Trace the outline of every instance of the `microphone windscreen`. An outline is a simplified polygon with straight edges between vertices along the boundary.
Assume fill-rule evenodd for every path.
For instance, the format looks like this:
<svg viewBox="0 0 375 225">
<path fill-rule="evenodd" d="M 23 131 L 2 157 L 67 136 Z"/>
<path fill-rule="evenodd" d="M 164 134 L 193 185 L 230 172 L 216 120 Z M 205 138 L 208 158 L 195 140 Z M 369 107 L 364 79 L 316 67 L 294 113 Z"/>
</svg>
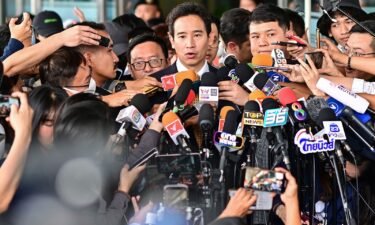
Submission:
<svg viewBox="0 0 375 225">
<path fill-rule="evenodd" d="M 320 110 L 318 120 L 318 124 L 321 126 L 323 126 L 323 121 L 336 121 L 337 119 L 335 112 L 330 108 L 324 108 Z"/>
<path fill-rule="evenodd" d="M 222 119 L 225 119 L 228 112 L 229 111 L 236 110 L 231 106 L 225 106 L 221 109 L 220 113 L 220 117 L 218 118 Z"/>
<path fill-rule="evenodd" d="M 225 67 L 231 68 L 231 69 L 235 68 L 238 63 L 238 61 L 234 55 L 230 54 L 226 56 L 224 60 L 224 63 Z"/>
<path fill-rule="evenodd" d="M 263 73 L 259 73 L 254 79 L 254 85 L 260 90 L 262 90 L 265 85 L 267 82 L 269 78 L 268 78 L 267 74 Z"/>
<path fill-rule="evenodd" d="M 244 111 L 251 112 L 251 111 L 255 112 L 259 112 L 260 111 L 260 107 L 258 103 L 259 102 L 253 101 L 255 100 L 251 100 L 247 102 L 244 107 Z"/>
<path fill-rule="evenodd" d="M 185 79 L 189 79 L 190 80 L 193 82 L 197 81 L 198 79 L 198 78 L 195 72 L 191 70 L 186 70 L 188 71 L 179 72 L 175 75 L 175 79 L 177 84 L 178 85 L 180 86 Z"/>
<path fill-rule="evenodd" d="M 209 123 L 212 128 L 214 124 L 214 112 L 213 107 L 209 104 L 203 104 L 200 109 L 199 114 L 198 120 L 200 125 L 202 125 L 202 123 Z"/>
<path fill-rule="evenodd" d="M 230 68 L 224 66 L 220 68 L 219 68 L 217 72 L 217 76 L 220 81 L 232 80 L 231 79 L 230 75 L 229 77 L 228 75 L 231 70 Z"/>
<path fill-rule="evenodd" d="M 254 55 L 252 59 L 252 64 L 256 66 L 273 66 L 273 60 L 271 55 L 265 54 L 256 54 L 258 55 Z"/>
<path fill-rule="evenodd" d="M 185 79 L 181 84 L 179 87 L 177 92 L 175 96 L 174 95 L 174 99 L 177 105 L 180 105 L 185 103 L 186 99 L 187 99 L 191 89 L 192 85 L 192 81 L 189 79 Z"/>
<path fill-rule="evenodd" d="M 162 118 L 162 123 L 164 127 L 165 127 L 170 124 L 177 119 L 179 119 L 179 118 L 176 113 L 172 112 L 173 111 L 168 111 L 170 112 L 165 113 Z"/>
<path fill-rule="evenodd" d="M 256 90 L 252 92 L 249 95 L 249 100 L 253 100 L 262 99 L 266 98 L 266 95 L 260 90 Z"/>
<path fill-rule="evenodd" d="M 247 65 L 249 64 L 244 63 L 240 63 L 235 67 L 236 73 L 236 74 L 243 83 L 245 83 L 254 75 L 254 71 Z"/>
<path fill-rule="evenodd" d="M 152 105 L 148 97 L 144 94 L 140 94 L 142 93 L 134 95 L 129 104 L 130 105 L 132 105 L 137 108 L 139 112 L 143 115 L 147 113 L 152 109 Z"/>
<path fill-rule="evenodd" d="M 218 77 L 215 73 L 211 72 L 204 72 L 206 73 L 202 74 L 201 79 L 201 84 L 199 85 L 204 86 L 216 87 L 218 86 L 217 84 L 219 81 Z"/>
<path fill-rule="evenodd" d="M 309 114 L 311 119 L 315 122 L 318 123 L 319 117 L 319 113 L 322 109 L 327 108 L 329 108 L 329 106 L 325 99 L 321 97 L 314 97 L 307 99 L 307 101 L 306 108 Z"/>
<path fill-rule="evenodd" d="M 267 111 L 266 110 L 279 108 L 279 105 L 276 100 L 275 100 L 271 98 L 267 98 L 263 100 L 262 104 L 263 112 Z"/>
<path fill-rule="evenodd" d="M 238 113 L 236 111 L 232 110 L 230 111 L 228 111 L 227 115 L 226 115 L 224 124 L 223 128 L 223 132 L 225 132 L 231 134 L 235 134 L 238 126 L 237 117 L 238 117 Z"/>
<path fill-rule="evenodd" d="M 278 98 L 282 106 L 288 106 L 286 105 L 291 104 L 298 101 L 298 100 L 293 90 L 292 89 L 288 87 L 283 87 L 285 88 L 280 89 L 278 93 Z"/>
</svg>

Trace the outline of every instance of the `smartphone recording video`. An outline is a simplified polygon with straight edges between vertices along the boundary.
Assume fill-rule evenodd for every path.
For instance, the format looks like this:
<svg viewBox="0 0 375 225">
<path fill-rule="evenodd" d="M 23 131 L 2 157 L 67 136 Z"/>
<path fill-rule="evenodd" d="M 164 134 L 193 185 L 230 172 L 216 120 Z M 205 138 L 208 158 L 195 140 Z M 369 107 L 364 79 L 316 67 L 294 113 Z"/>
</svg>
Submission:
<svg viewBox="0 0 375 225">
<path fill-rule="evenodd" d="M 4 95 L 0 95 L 0 117 L 4 117 L 9 116 L 12 103 L 18 106 L 20 105 L 19 100 L 18 98 L 14 98 L 10 96 Z"/>
<path fill-rule="evenodd" d="M 314 63 L 314 64 L 317 69 L 321 69 L 323 64 L 323 56 L 324 56 L 322 52 L 312 52 L 308 53 L 305 53 L 305 63 L 309 64 L 308 63 L 308 62 L 306 58 L 306 55 L 309 55 L 311 59 Z"/>
<path fill-rule="evenodd" d="M 254 190 L 270 192 L 283 193 L 285 190 L 286 183 L 285 179 L 285 175 L 283 173 L 277 172 L 270 170 L 263 169 L 255 167 L 246 167 L 244 186 L 245 188 L 249 188 Z"/>
</svg>

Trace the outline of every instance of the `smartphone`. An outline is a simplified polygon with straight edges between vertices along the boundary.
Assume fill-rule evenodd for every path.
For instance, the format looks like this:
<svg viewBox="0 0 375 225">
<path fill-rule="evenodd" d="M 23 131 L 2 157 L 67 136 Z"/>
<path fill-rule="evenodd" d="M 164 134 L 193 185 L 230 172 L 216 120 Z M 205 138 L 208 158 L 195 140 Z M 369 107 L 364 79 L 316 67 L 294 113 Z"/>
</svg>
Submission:
<svg viewBox="0 0 375 225">
<path fill-rule="evenodd" d="M 6 95 L 0 95 L 0 117 L 4 117 L 9 116 L 11 108 L 11 105 L 15 104 L 17 106 L 21 105 L 20 104 L 19 100 L 20 99 L 16 98 Z"/>
<path fill-rule="evenodd" d="M 257 195 L 257 199 L 256 203 L 252 206 L 250 206 L 249 210 L 271 210 L 273 202 L 273 197 L 271 192 L 258 191 L 254 191 L 253 195 Z M 235 194 L 237 190 L 233 189 L 229 189 L 228 192 L 229 197 L 232 198 Z"/>
<path fill-rule="evenodd" d="M 186 174 L 195 175 L 200 173 L 201 171 L 201 161 L 199 153 L 192 153 L 188 154 L 174 154 L 158 155 L 157 154 L 156 159 L 158 170 L 158 172 L 162 174 L 166 174 L 169 178 L 169 175 L 174 174 Z"/>
<path fill-rule="evenodd" d="M 274 45 L 278 45 L 282 46 L 293 45 L 300 47 L 306 47 L 306 44 L 298 42 L 290 42 L 276 41 L 278 42 L 273 42 L 270 44 Z"/>
<path fill-rule="evenodd" d="M 108 48 L 110 44 L 110 39 L 106 37 L 102 36 L 101 35 L 101 39 L 99 41 L 99 45 L 104 47 Z"/>
<path fill-rule="evenodd" d="M 175 184 L 173 185 L 165 185 L 163 189 L 163 202 L 166 207 L 170 209 L 184 210 L 188 205 L 188 199 L 189 201 L 188 194 L 188 186 L 184 184 Z"/>
<path fill-rule="evenodd" d="M 151 159 L 158 154 L 158 150 L 155 148 L 152 149 L 136 161 L 133 165 L 129 167 L 129 171 L 130 170 L 136 167 L 143 165 L 149 161 Z"/>
<path fill-rule="evenodd" d="M 321 48 L 320 41 L 321 37 L 320 36 L 320 30 L 318 27 L 316 30 L 316 46 L 318 49 Z"/>
<path fill-rule="evenodd" d="M 282 193 L 285 191 L 286 185 L 285 175 L 284 174 L 280 172 L 276 172 L 271 170 L 263 169 L 255 167 L 246 167 L 245 177 L 244 182 L 244 187 L 247 188 L 260 191 Z"/>
<path fill-rule="evenodd" d="M 306 57 L 306 55 L 309 55 L 312 60 L 313 61 L 315 66 L 317 69 L 321 69 L 323 64 L 323 58 L 324 54 L 321 52 L 308 52 L 310 53 L 305 53 L 305 63 L 309 64 L 308 63 Z"/>
</svg>

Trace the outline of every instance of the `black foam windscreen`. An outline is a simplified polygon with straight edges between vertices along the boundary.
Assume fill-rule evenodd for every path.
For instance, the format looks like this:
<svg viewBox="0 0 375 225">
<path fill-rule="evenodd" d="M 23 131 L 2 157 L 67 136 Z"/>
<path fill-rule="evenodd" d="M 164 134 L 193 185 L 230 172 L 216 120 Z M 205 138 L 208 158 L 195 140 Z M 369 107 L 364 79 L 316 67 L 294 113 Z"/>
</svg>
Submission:
<svg viewBox="0 0 375 225">
<path fill-rule="evenodd" d="M 148 97 L 146 96 L 148 95 L 143 94 L 139 93 L 141 94 L 137 94 L 134 96 L 133 97 L 130 102 L 129 105 L 132 105 L 138 109 L 138 110 L 141 114 L 145 114 L 151 110 L 152 106 L 151 102 L 150 102 Z"/>
<path fill-rule="evenodd" d="M 238 126 L 238 120 L 237 122 L 238 113 L 234 110 L 229 110 L 226 115 L 224 124 L 223 128 L 223 132 L 225 132 L 231 134 L 235 134 Z"/>
<path fill-rule="evenodd" d="M 209 104 L 203 104 L 200 109 L 199 114 L 198 120 L 201 127 L 204 126 L 209 126 L 212 128 L 214 125 L 214 112 L 213 107 Z"/>
<path fill-rule="evenodd" d="M 201 79 L 201 84 L 199 85 L 204 86 L 217 87 L 218 85 L 217 83 L 219 82 L 219 78 L 218 77 L 215 73 L 211 72 L 204 72 L 206 73 L 202 74 Z"/>
<path fill-rule="evenodd" d="M 231 69 L 225 66 L 224 66 L 220 68 L 219 68 L 217 72 L 217 76 L 220 81 L 232 80 L 231 79 L 230 75 L 229 77 L 228 75 L 231 70 Z"/>
<path fill-rule="evenodd" d="M 269 78 L 268 78 L 267 74 L 263 73 L 258 74 L 254 79 L 254 82 L 253 82 L 256 87 L 260 90 L 262 90 L 265 85 L 267 82 Z"/>
<path fill-rule="evenodd" d="M 227 55 L 224 60 L 224 65 L 229 68 L 232 69 L 233 69 L 238 65 L 238 61 L 234 55 Z"/>
<path fill-rule="evenodd" d="M 183 80 L 183 81 L 178 89 L 178 90 L 174 97 L 175 103 L 178 105 L 184 104 L 186 100 L 188 97 L 190 91 L 192 87 L 192 81 L 189 79 L 188 79 Z"/>
<path fill-rule="evenodd" d="M 322 109 L 327 108 L 329 108 L 329 106 L 327 102 L 326 102 L 324 98 L 315 96 L 316 97 L 314 97 L 307 99 L 307 101 L 306 108 L 312 120 L 317 123 L 319 122 L 319 113 Z"/>
<path fill-rule="evenodd" d="M 333 121 L 337 120 L 337 118 L 335 112 L 330 108 L 324 108 L 320 110 L 318 120 L 318 124 L 321 126 L 323 126 L 323 121 Z"/>
<path fill-rule="evenodd" d="M 262 104 L 263 112 L 267 111 L 266 110 L 279 108 L 280 106 L 278 102 L 274 99 L 270 98 L 267 98 L 263 100 Z"/>
<path fill-rule="evenodd" d="M 254 74 L 254 70 L 253 70 L 245 63 L 240 63 L 235 67 L 236 73 L 236 74 L 243 83 L 247 82 Z"/>
<path fill-rule="evenodd" d="M 260 110 L 260 108 L 259 103 L 253 100 L 251 100 L 247 102 L 244 107 L 244 111 L 251 112 L 259 112 Z"/>
</svg>

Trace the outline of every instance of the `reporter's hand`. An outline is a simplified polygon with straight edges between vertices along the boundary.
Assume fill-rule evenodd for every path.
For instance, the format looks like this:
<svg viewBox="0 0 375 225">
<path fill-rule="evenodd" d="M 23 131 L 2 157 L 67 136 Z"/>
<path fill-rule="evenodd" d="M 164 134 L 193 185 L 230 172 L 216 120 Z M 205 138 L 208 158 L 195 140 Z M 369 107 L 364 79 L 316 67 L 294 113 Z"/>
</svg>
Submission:
<svg viewBox="0 0 375 225">
<path fill-rule="evenodd" d="M 120 173 L 120 178 L 118 190 L 126 193 L 130 193 L 129 192 L 133 184 L 139 176 L 139 175 L 146 167 L 146 165 L 136 167 L 129 171 L 129 165 L 126 164 L 122 169 Z"/>
<path fill-rule="evenodd" d="M 283 168 L 279 167 L 274 169 L 276 170 L 274 171 L 284 173 L 285 177 L 287 181 L 287 185 L 285 190 L 284 193 L 281 194 L 280 197 L 282 201 L 285 205 L 296 200 L 297 200 L 298 203 L 298 186 L 295 179 L 290 172 Z"/>
<path fill-rule="evenodd" d="M 344 76 L 338 69 L 330 56 L 328 51 L 324 49 L 316 49 L 315 52 L 321 52 L 324 54 L 324 58 L 323 65 L 321 69 L 317 69 L 320 74 L 325 74 L 331 76 L 344 77 Z"/>
<path fill-rule="evenodd" d="M 220 215 L 218 218 L 233 217 L 243 217 L 247 215 L 249 211 L 250 206 L 254 205 L 256 201 L 257 196 L 252 194 L 254 193 L 243 188 L 239 188 L 236 192 L 235 194 L 230 200 L 228 204 L 224 210 Z"/>
<path fill-rule="evenodd" d="M 99 45 L 99 41 L 101 37 L 96 30 L 90 27 L 86 26 L 79 26 L 79 25 L 67 29 L 55 35 L 59 35 L 62 37 L 60 37 L 63 42 L 64 46 L 70 47 L 74 47 L 82 44 L 85 45 Z"/>
<path fill-rule="evenodd" d="M 135 201 L 133 201 L 133 207 L 135 203 L 137 205 L 134 207 L 138 209 L 136 210 L 134 216 L 130 218 L 129 223 L 130 224 L 134 224 L 132 223 L 139 224 L 144 224 L 146 219 L 147 213 L 152 212 L 154 205 L 152 202 L 150 202 L 145 206 L 141 208 L 139 208 L 138 203 Z"/>
<path fill-rule="evenodd" d="M 129 90 L 125 89 L 127 90 L 124 90 L 110 94 L 111 95 L 102 96 L 102 100 L 107 103 L 110 107 L 117 107 L 124 106 L 128 106 L 131 99 L 137 94 L 142 93 L 141 91 Z"/>
<path fill-rule="evenodd" d="M 301 73 L 300 69 L 298 65 L 289 65 L 287 64 L 282 66 L 290 69 L 290 72 L 282 71 L 283 70 L 278 70 L 277 73 L 279 73 L 287 77 L 290 81 L 300 83 L 305 83 L 305 81 L 302 76 Z"/>
<path fill-rule="evenodd" d="M 149 129 L 152 129 L 158 132 L 161 132 L 163 129 L 163 125 L 160 121 L 159 123 L 159 118 L 165 107 L 167 103 L 166 102 L 160 105 L 159 106 L 154 116 L 154 118 L 152 122 L 149 127 Z"/>
<path fill-rule="evenodd" d="M 10 122 L 10 124 L 14 130 L 17 137 L 17 135 L 19 135 L 23 137 L 30 137 L 31 139 L 32 128 L 33 110 L 29 105 L 27 97 L 25 93 L 17 92 L 13 93 L 12 92 L 12 97 L 16 97 L 19 98 L 20 102 L 20 106 L 18 108 L 15 104 L 11 105 L 11 109 L 9 117 L 5 119 Z"/>
<path fill-rule="evenodd" d="M 130 81 L 126 81 L 126 83 L 125 83 L 128 90 L 139 90 L 145 87 L 162 87 L 162 85 L 156 78 L 148 76 L 146 76 L 143 78 L 138 80 Z"/>
<path fill-rule="evenodd" d="M 304 40 L 300 38 L 298 38 L 301 42 L 305 43 L 306 45 L 305 47 L 293 45 L 287 45 L 287 47 L 286 49 L 291 56 L 295 58 L 303 58 L 305 53 L 313 50 L 313 48 Z M 297 42 L 298 41 L 292 40 L 289 41 L 293 42 Z M 298 37 L 296 35 L 295 38 L 297 38 Z"/>
<path fill-rule="evenodd" d="M 11 35 L 11 39 L 12 38 L 19 40 L 17 41 L 24 42 L 28 40 L 31 40 L 32 33 L 31 26 L 32 22 L 28 13 L 24 12 L 23 15 L 23 20 L 20 24 L 16 25 L 18 18 L 12 18 L 9 23 L 9 27 Z"/>
<path fill-rule="evenodd" d="M 218 83 L 219 89 L 219 99 L 224 100 L 230 101 L 238 105 L 242 106 L 246 105 L 245 104 L 248 100 L 249 93 L 242 88 L 242 87 L 235 83 L 231 81 L 222 81 Z"/>
<path fill-rule="evenodd" d="M 319 73 L 310 57 L 311 56 L 306 55 L 306 59 L 307 59 L 309 65 L 306 64 L 303 60 L 299 59 L 298 60 L 300 64 L 300 68 L 301 74 L 305 81 L 307 85 L 314 95 L 319 96 L 325 96 L 324 92 L 323 92 L 316 87 L 316 84 L 319 79 Z"/>
</svg>

